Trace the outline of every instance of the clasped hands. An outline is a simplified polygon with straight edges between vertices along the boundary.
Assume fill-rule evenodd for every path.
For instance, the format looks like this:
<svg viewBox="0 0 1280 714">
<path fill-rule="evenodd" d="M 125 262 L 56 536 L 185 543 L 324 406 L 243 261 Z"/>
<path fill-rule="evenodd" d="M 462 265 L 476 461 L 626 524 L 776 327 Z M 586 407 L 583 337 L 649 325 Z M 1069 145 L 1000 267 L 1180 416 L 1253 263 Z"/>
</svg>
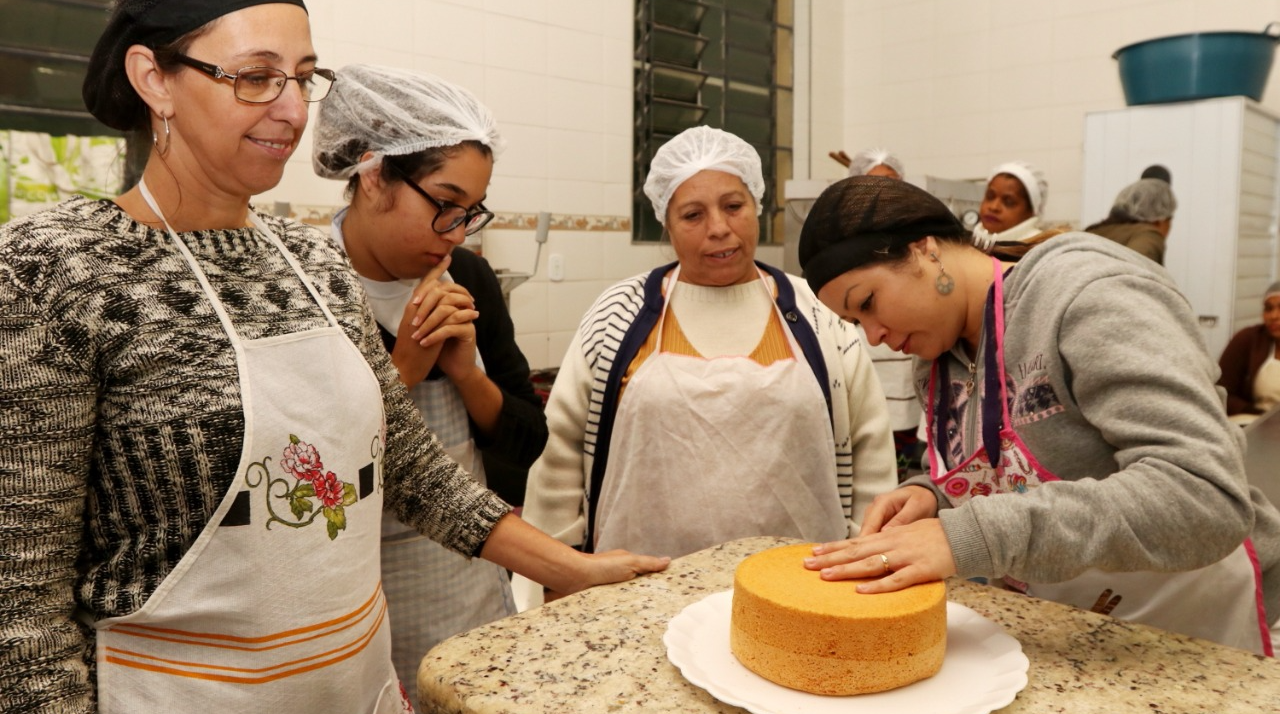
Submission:
<svg viewBox="0 0 1280 714">
<path fill-rule="evenodd" d="M 458 283 L 441 280 L 452 259 L 447 256 L 421 279 L 404 311 L 397 333 L 397 341 L 391 357 L 405 384 L 411 387 L 425 379 L 435 365 L 454 381 L 465 378 L 478 368 L 476 362 L 476 336 L 474 322 L 479 316 L 471 293 Z"/>
</svg>

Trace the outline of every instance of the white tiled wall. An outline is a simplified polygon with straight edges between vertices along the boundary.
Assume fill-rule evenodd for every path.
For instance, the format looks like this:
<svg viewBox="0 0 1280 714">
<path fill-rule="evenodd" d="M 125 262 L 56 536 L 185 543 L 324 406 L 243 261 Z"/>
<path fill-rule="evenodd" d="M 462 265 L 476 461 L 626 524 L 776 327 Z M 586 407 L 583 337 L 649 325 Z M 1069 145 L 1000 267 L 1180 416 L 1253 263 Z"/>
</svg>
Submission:
<svg viewBox="0 0 1280 714">
<path fill-rule="evenodd" d="M 1080 215 L 1084 114 L 1125 106 L 1113 52 L 1126 44 L 1176 33 L 1225 30 L 1261 32 L 1269 22 L 1280 19 L 1280 0 L 846 0 L 838 4 L 844 53 L 840 91 L 815 91 L 814 116 L 840 116 L 843 133 L 838 145 L 820 143 L 815 122 L 814 177 L 840 176 L 840 167 L 825 156 L 827 151 L 840 148 L 851 152 L 869 145 L 889 146 L 905 161 L 909 176 L 984 177 L 992 166 L 1010 159 L 1025 159 L 1045 169 L 1050 184 L 1047 219 L 1081 225 L 1103 217 Z M 1280 73 L 1273 72 L 1263 102 L 1268 108 L 1280 111 Z M 826 23 L 815 25 L 814 49 L 831 30 Z M 826 0 L 814 0 L 816 17 L 828 10 Z M 814 66 L 815 87 L 821 81 Z"/>
</svg>

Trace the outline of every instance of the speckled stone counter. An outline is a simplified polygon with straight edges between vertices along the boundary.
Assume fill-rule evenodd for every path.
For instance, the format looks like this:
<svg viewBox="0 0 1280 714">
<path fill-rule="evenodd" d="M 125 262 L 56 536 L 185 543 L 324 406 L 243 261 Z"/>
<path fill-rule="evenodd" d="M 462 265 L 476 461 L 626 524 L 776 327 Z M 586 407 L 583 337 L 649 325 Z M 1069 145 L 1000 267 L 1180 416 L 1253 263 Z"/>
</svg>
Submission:
<svg viewBox="0 0 1280 714">
<path fill-rule="evenodd" d="M 735 565 L 753 552 L 794 541 L 775 538 L 751 538 L 717 546 L 673 561 L 667 571 L 621 584 L 595 588 L 446 640 L 426 655 L 419 671 L 420 711 L 449 714 L 658 712 L 687 713 L 746 711 L 720 702 L 702 689 L 687 682 L 667 658 L 662 638 L 670 618 L 707 595 L 731 588 Z M 1002 713 L 1069 712 L 1073 714 L 1219 712 L 1280 712 L 1280 661 L 953 578 L 948 584 L 948 598 L 969 607 L 998 624 L 1019 640 L 1030 662 L 1028 685 Z"/>
</svg>

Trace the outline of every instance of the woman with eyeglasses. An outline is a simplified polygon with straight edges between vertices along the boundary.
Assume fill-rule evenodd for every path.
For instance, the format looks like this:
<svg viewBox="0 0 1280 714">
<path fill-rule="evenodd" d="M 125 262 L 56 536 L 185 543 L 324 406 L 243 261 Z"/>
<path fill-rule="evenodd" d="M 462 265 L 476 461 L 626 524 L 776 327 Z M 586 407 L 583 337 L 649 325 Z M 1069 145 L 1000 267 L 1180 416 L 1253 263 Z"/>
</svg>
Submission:
<svg viewBox="0 0 1280 714">
<path fill-rule="evenodd" d="M 555 586 L 578 589 L 664 567 L 664 560 L 620 553 L 586 557 L 534 530 L 451 460 L 426 428 L 386 351 L 356 275 L 334 241 L 311 227 L 256 212 L 249 198 L 276 185 L 307 124 L 307 101 L 324 100 L 332 74 L 319 68 L 301 1 L 209 0 L 125 0 L 117 4 L 91 59 L 83 96 L 91 113 L 110 127 L 155 137 L 140 183 L 114 200 L 74 199 L 0 227 L 0 560 L 0 710 L 79 712 L 403 712 L 410 708 L 392 664 L 378 550 L 384 509 L 464 556 L 480 556 Z"/>
<path fill-rule="evenodd" d="M 313 169 L 322 177 L 346 180 L 349 205 L 334 216 L 332 234 L 348 255 L 369 297 L 385 343 L 425 422 L 448 452 L 481 483 L 522 500 L 527 472 L 547 441 L 546 417 L 531 382 L 528 362 L 515 343 L 514 328 L 496 276 L 485 260 L 459 245 L 493 218 L 483 203 L 501 141 L 493 115 L 469 91 L 438 78 L 386 67 L 353 65 L 340 69 L 334 90 L 318 110 L 313 148 Z M 391 621 L 393 661 L 412 699 L 416 701 L 416 671 L 424 654 L 445 638 L 516 612 L 507 571 L 491 563 L 463 558 L 390 515 L 382 523 L 382 570 Z M 501 469 L 508 482 L 498 484 L 489 466 Z"/>
</svg>

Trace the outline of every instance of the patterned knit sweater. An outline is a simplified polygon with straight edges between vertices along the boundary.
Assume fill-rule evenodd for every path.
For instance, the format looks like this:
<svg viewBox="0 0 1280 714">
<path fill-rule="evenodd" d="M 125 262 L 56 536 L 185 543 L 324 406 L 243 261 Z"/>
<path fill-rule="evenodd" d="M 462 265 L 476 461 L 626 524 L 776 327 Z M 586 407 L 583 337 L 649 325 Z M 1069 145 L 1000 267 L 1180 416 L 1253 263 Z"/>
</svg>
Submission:
<svg viewBox="0 0 1280 714">
<path fill-rule="evenodd" d="M 76 197 L 49 210 L 0 226 L 0 711 L 88 712 L 94 710 L 93 631 L 76 621 L 127 615 L 139 609 L 194 542 L 229 487 L 240 457 L 244 425 L 236 363 L 228 337 L 195 276 L 166 233 L 135 222 L 114 203 Z M 408 399 L 384 348 L 358 279 L 332 240 L 308 226 L 264 216 L 313 281 L 343 329 L 370 362 L 382 386 L 387 432 L 384 472 L 386 509 L 455 551 L 473 555 L 509 506 L 474 482 L 446 456 Z M 325 326 L 325 316 L 277 249 L 255 229 L 186 232 L 183 237 L 245 340 Z"/>
</svg>

